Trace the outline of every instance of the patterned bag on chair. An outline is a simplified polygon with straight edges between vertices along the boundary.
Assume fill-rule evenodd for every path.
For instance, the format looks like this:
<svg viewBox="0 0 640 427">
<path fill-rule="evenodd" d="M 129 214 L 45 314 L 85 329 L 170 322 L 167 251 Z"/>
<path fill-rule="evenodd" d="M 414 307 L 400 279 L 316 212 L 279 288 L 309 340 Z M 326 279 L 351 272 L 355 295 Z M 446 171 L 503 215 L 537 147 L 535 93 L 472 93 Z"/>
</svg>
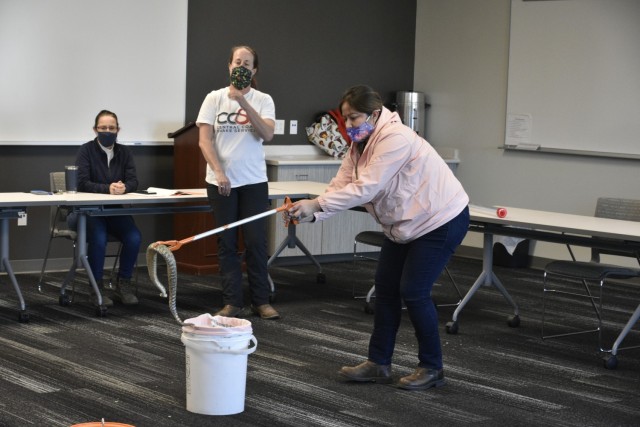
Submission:
<svg viewBox="0 0 640 427">
<path fill-rule="evenodd" d="M 349 148 L 351 142 L 347 134 L 345 124 L 339 109 L 334 109 L 320 115 L 312 125 L 306 128 L 307 137 L 310 142 L 318 147 L 331 156 L 338 158 L 343 158 Z"/>
</svg>

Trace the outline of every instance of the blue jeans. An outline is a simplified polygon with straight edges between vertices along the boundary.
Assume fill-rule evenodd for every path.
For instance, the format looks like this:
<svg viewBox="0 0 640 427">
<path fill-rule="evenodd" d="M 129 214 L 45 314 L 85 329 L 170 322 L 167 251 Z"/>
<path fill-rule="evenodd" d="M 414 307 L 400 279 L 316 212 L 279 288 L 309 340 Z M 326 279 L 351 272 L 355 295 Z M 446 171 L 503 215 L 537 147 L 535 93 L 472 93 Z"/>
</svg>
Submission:
<svg viewBox="0 0 640 427">
<path fill-rule="evenodd" d="M 383 365 L 391 364 L 398 329 L 400 325 L 403 300 L 415 331 L 415 335 L 418 341 L 418 352 L 419 366 L 430 369 L 442 369 L 442 357 L 438 325 L 438 315 L 431 297 L 432 286 L 442 272 L 456 248 L 462 241 L 468 229 L 469 221 L 469 211 L 466 207 L 459 215 L 448 223 L 406 244 L 399 244 L 385 238 L 381 251 L 375 278 L 375 308 L 374 329 L 370 340 L 368 357 L 370 361 Z"/>
<path fill-rule="evenodd" d="M 131 216 L 95 217 L 87 216 L 88 261 L 96 282 L 102 280 L 103 276 L 105 254 L 109 235 L 114 237 L 123 244 L 120 255 L 118 277 L 125 279 L 131 279 L 141 243 L 141 234 L 134 221 Z"/>
<path fill-rule="evenodd" d="M 268 198 L 268 184 L 265 182 L 232 188 L 229 196 L 221 196 L 218 192 L 218 187 L 214 185 L 207 185 L 208 198 L 212 208 L 216 228 L 266 211 L 270 209 Z M 269 303 L 270 287 L 268 280 L 267 255 L 266 218 L 260 218 L 240 226 L 244 243 L 246 267 L 252 303 L 257 306 Z M 222 280 L 223 296 L 223 304 L 238 307 L 243 307 L 242 263 L 242 256 L 239 252 L 238 245 L 239 228 L 231 228 L 218 234 L 218 247 L 219 267 Z"/>
</svg>

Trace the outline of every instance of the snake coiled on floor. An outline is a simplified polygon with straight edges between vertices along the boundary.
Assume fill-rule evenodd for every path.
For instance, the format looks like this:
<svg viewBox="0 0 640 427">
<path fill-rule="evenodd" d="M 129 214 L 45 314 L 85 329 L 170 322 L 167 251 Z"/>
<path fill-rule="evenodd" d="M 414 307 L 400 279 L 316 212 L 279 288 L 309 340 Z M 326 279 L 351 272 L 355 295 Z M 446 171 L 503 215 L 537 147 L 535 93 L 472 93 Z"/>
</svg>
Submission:
<svg viewBox="0 0 640 427">
<path fill-rule="evenodd" d="M 149 245 L 146 252 L 147 268 L 151 282 L 161 291 L 161 296 L 166 297 L 167 293 L 165 288 L 160 281 L 157 274 L 157 256 L 159 255 L 165 260 L 167 272 L 169 295 L 169 308 L 172 315 L 181 326 L 191 325 L 182 321 L 177 312 L 176 306 L 177 284 L 177 267 L 175 258 L 169 247 L 159 242 L 154 242 Z"/>
</svg>

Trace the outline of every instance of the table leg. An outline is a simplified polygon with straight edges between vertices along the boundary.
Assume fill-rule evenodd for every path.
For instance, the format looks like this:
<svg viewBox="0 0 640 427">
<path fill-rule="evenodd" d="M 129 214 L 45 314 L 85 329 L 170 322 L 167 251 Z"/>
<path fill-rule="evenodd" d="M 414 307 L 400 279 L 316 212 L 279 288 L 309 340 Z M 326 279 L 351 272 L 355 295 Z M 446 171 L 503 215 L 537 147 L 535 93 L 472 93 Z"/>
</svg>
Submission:
<svg viewBox="0 0 640 427">
<path fill-rule="evenodd" d="M 268 259 L 267 266 L 269 267 L 286 247 L 287 248 L 293 249 L 297 247 L 311 260 L 318 269 L 317 278 L 317 283 L 325 283 L 326 279 L 324 274 L 322 271 L 322 267 L 315 257 L 310 252 L 304 245 L 296 235 L 296 224 L 290 223 L 287 228 L 287 235 L 280 244 L 272 256 Z M 270 276 L 268 277 L 272 293 L 275 293 L 275 286 Z"/>
<path fill-rule="evenodd" d="M 452 317 L 452 321 L 446 324 L 446 332 L 452 334 L 456 334 L 458 330 L 458 317 L 467 303 L 475 294 L 481 286 L 493 286 L 504 296 L 507 301 L 514 309 L 514 315 L 509 317 L 508 322 L 509 326 L 515 327 L 519 325 L 519 310 L 515 302 L 493 271 L 493 234 L 489 233 L 484 233 L 483 242 L 483 269 L 473 285 L 466 294 L 454 312 Z"/>
<path fill-rule="evenodd" d="M 9 219 L 12 217 L 2 217 L 0 220 L 0 271 L 6 271 L 9 278 L 18 298 L 19 305 L 18 322 L 25 323 L 29 321 L 29 313 L 27 313 L 27 307 L 22 296 L 22 291 L 20 291 L 20 286 L 11 266 L 11 262 L 9 260 Z"/>
<path fill-rule="evenodd" d="M 76 270 L 79 267 L 85 269 L 89 282 L 98 300 L 98 305 L 97 312 L 100 317 L 106 315 L 106 306 L 104 306 L 102 296 L 100 290 L 97 285 L 87 258 L 87 250 L 86 227 L 87 215 L 79 210 L 77 213 L 77 250 L 76 257 L 61 288 L 61 297 L 60 301 L 63 306 L 63 301 L 69 301 L 65 296 L 65 290 L 68 283 L 74 278 Z"/>
<path fill-rule="evenodd" d="M 26 322 L 30 319 L 26 311 L 26 305 L 24 300 L 18 283 L 9 260 L 9 217 L 0 219 L 0 266 L 0 271 L 6 271 L 7 274 L 13 286 L 19 301 L 19 322 Z"/>
</svg>

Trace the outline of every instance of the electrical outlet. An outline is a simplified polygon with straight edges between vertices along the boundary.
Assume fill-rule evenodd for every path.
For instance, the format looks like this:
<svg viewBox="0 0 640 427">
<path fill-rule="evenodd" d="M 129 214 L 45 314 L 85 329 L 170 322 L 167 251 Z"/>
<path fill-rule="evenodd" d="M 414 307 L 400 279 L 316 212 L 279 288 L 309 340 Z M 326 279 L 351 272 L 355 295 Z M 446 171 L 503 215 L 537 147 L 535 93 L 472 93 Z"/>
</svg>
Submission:
<svg viewBox="0 0 640 427">
<path fill-rule="evenodd" d="M 275 124 L 274 134 L 283 135 L 285 132 L 285 120 L 277 120 L 276 119 Z"/>
<path fill-rule="evenodd" d="M 19 226 L 26 226 L 27 224 L 27 213 L 24 211 L 18 213 L 18 217 L 17 224 Z"/>
<path fill-rule="evenodd" d="M 297 120 L 291 120 L 290 123 L 290 129 L 289 133 L 292 135 L 296 135 L 297 133 L 298 128 L 298 124 Z"/>
</svg>

